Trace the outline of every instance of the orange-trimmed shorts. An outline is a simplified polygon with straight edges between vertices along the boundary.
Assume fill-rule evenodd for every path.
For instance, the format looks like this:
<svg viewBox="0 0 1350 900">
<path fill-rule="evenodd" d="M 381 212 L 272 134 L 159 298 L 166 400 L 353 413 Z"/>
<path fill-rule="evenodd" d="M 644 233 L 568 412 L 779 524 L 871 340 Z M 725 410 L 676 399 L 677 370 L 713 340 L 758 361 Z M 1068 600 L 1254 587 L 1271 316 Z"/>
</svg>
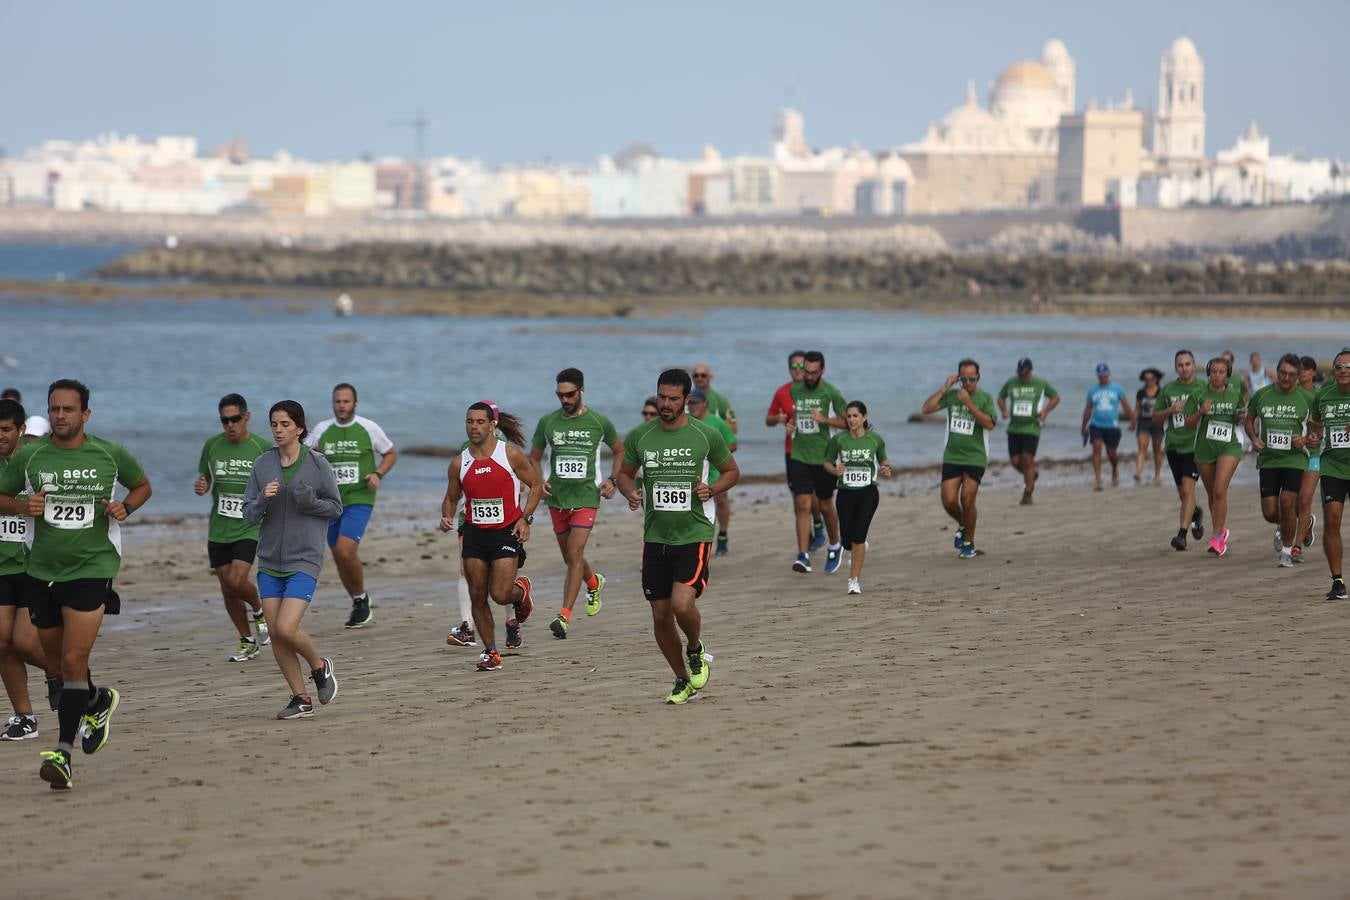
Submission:
<svg viewBox="0 0 1350 900">
<path fill-rule="evenodd" d="M 645 597 L 651 602 L 671 598 L 674 584 L 679 583 L 693 587 L 696 597 L 700 596 L 706 588 L 709 576 L 710 542 L 702 542 L 679 545 L 674 545 L 646 542 L 643 549 L 642 568 L 642 584 Z"/>
<path fill-rule="evenodd" d="M 573 528 L 593 528 L 597 513 L 597 508 L 585 508 L 565 509 L 549 507 L 554 534 L 562 534 Z"/>
</svg>

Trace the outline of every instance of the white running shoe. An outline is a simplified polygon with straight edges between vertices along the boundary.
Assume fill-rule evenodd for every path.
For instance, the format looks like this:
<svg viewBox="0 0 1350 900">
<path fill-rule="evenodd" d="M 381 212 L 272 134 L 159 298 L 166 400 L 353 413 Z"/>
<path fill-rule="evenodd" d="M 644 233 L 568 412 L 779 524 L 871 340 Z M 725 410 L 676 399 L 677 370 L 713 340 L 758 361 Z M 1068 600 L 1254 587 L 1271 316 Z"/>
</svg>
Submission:
<svg viewBox="0 0 1350 900">
<path fill-rule="evenodd" d="M 859 579 L 850 577 L 848 580 L 847 593 L 850 595 L 859 595 L 862 593 Z"/>
<path fill-rule="evenodd" d="M 1291 552 L 1282 548 L 1279 558 L 1278 566 L 1284 568 L 1292 568 L 1294 564 Z"/>
</svg>

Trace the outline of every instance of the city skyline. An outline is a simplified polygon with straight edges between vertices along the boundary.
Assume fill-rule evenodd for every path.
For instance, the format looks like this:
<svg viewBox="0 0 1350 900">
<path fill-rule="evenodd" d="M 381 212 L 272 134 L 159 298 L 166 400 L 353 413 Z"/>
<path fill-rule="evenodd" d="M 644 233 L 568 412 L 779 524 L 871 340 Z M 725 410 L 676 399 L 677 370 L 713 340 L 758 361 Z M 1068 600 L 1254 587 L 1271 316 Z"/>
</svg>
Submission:
<svg viewBox="0 0 1350 900">
<path fill-rule="evenodd" d="M 15 86 L 0 143 L 11 156 L 51 138 L 85 139 L 102 132 L 193 135 L 205 149 L 242 135 L 257 156 L 284 150 L 316 160 L 415 155 L 414 130 L 402 123 L 422 111 L 437 124 L 426 135 L 427 156 L 453 155 L 504 164 L 536 160 L 585 163 L 641 139 L 671 157 L 695 157 L 706 143 L 726 154 L 763 153 L 775 110 L 790 104 L 808 114 L 810 144 L 891 148 L 918 139 L 926 126 L 958 103 L 968 78 L 982 95 L 1008 63 L 1035 56 L 1046 38 L 1060 38 L 1078 60 L 1078 107 L 1118 100 L 1128 89 L 1145 109 L 1156 105 L 1159 58 L 1174 38 L 1184 32 L 1200 47 L 1208 72 L 1208 154 L 1227 145 L 1255 118 L 1281 151 L 1343 158 L 1350 150 L 1350 123 L 1335 115 L 1338 88 L 1350 82 L 1350 62 L 1334 54 L 1333 37 L 1350 29 L 1350 5 L 1313 0 L 1276 20 L 1261 17 L 1270 7 L 1202 2 L 1176 9 L 1160 2 L 1137 3 L 1129 21 L 1117 21 L 1064 3 L 1027 0 L 1016 22 L 985 24 L 975 3 L 936 9 L 869 3 L 830 8 L 836 27 L 822 35 L 817 7 L 801 4 L 687 4 L 678 13 L 594 3 L 581 12 L 513 3 L 459 13 L 395 3 L 372 22 L 365 7 L 336 2 L 315 11 L 250 3 L 201 8 L 155 3 L 115 10 L 84 2 L 56 8 L 5 5 L 0 33 L 0 76 Z"/>
</svg>

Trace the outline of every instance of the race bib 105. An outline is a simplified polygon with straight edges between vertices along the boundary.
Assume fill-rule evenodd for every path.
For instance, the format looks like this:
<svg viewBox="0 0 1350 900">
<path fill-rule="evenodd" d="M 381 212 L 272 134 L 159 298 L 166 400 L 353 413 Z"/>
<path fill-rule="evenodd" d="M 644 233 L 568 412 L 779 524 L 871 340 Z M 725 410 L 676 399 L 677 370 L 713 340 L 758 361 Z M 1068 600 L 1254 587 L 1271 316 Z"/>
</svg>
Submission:
<svg viewBox="0 0 1350 900">
<path fill-rule="evenodd" d="M 21 543 L 27 541 L 27 518 L 20 516 L 0 516 L 0 542 L 8 542 Z"/>
</svg>

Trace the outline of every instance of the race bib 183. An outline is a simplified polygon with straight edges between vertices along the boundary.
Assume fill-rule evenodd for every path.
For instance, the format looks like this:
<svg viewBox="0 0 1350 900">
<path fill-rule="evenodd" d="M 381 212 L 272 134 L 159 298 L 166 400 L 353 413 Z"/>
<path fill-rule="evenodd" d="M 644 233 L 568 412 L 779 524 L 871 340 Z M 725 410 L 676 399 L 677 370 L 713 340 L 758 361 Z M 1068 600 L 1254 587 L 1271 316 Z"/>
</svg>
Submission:
<svg viewBox="0 0 1350 900">
<path fill-rule="evenodd" d="M 224 518 L 243 519 L 242 509 L 243 499 L 242 495 L 226 494 L 220 494 L 217 500 L 217 514 Z"/>
<path fill-rule="evenodd" d="M 819 423 L 814 419 L 808 416 L 798 416 L 796 426 L 796 432 L 803 434 L 814 434 L 819 433 Z"/>
<path fill-rule="evenodd" d="M 583 457 L 565 457 L 554 457 L 553 464 L 554 475 L 561 479 L 578 480 L 587 478 L 587 460 Z"/>
<path fill-rule="evenodd" d="M 89 499 L 66 498 L 47 496 L 44 509 L 44 521 L 53 528 L 68 530 L 78 530 L 94 527 L 94 501 Z"/>
<path fill-rule="evenodd" d="M 485 498 L 470 500 L 470 521 L 476 525 L 504 524 L 505 520 L 504 500 L 500 498 Z"/>
<path fill-rule="evenodd" d="M 692 509 L 692 485 L 685 483 L 655 482 L 652 488 L 652 507 L 654 511 L 677 512 L 686 512 Z"/>
<path fill-rule="evenodd" d="M 359 480 L 359 465 L 355 463 L 340 463 L 332 466 L 335 477 L 336 483 L 340 486 L 357 484 Z"/>
</svg>

